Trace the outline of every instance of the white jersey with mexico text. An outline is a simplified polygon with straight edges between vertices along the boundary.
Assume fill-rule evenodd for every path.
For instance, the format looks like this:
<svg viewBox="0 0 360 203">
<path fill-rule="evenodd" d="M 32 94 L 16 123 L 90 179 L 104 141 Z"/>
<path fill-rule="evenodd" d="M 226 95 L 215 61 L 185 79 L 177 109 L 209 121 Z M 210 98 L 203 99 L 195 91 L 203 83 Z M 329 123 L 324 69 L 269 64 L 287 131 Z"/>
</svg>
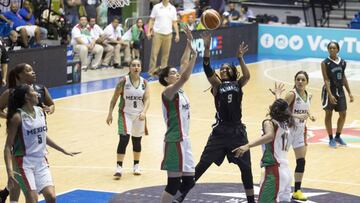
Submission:
<svg viewBox="0 0 360 203">
<path fill-rule="evenodd" d="M 169 100 L 162 95 L 163 106 L 162 106 L 164 119 L 166 123 L 167 127 L 167 131 L 165 135 L 165 142 L 177 142 L 181 141 L 185 138 L 189 137 L 190 110 L 189 99 L 181 88 L 175 95 L 173 99 Z"/>
<path fill-rule="evenodd" d="M 140 81 L 138 86 L 136 88 L 132 83 L 130 76 L 126 76 L 125 78 L 125 82 L 122 95 L 121 95 L 119 107 L 120 107 L 120 111 L 122 111 L 126 113 L 134 115 L 138 115 L 143 111 L 144 107 L 143 97 L 144 97 L 146 85 L 146 81 L 141 77 L 140 76 Z"/>
<path fill-rule="evenodd" d="M 288 164 L 288 160 L 287 156 L 289 148 L 291 144 L 290 141 L 293 139 L 290 139 L 290 132 L 287 123 L 283 122 L 277 122 L 277 121 L 273 119 L 271 120 L 274 124 L 275 134 L 273 141 L 264 145 L 263 144 L 263 149 L 262 166 L 267 167 L 265 166 L 270 166 L 278 164 Z"/>
<path fill-rule="evenodd" d="M 19 130 L 16 136 L 15 141 L 13 148 L 13 152 L 15 156 L 24 156 L 39 157 L 43 157 L 47 154 L 46 145 L 47 128 L 45 118 L 44 112 L 40 107 L 34 106 L 35 114 L 34 118 L 21 109 L 19 109 L 21 116 L 21 131 Z"/>
<path fill-rule="evenodd" d="M 310 106 L 311 99 L 311 95 L 309 95 L 306 91 L 306 98 L 305 100 L 300 96 L 296 90 L 297 89 L 293 89 L 292 91 L 295 95 L 294 101 L 291 106 L 292 112 L 293 115 L 300 114 L 308 114 Z M 294 118 L 295 126 L 299 127 L 305 127 L 306 123 L 307 122 L 298 118 Z"/>
</svg>

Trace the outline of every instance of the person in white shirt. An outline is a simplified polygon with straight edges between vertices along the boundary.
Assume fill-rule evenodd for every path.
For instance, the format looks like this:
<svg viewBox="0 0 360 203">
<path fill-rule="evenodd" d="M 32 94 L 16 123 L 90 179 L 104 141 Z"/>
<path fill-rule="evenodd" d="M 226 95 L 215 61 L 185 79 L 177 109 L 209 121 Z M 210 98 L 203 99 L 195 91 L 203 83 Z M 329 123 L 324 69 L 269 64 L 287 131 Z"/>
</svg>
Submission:
<svg viewBox="0 0 360 203">
<path fill-rule="evenodd" d="M 129 63 L 131 60 L 131 56 L 129 42 L 122 40 L 122 37 L 121 28 L 119 24 L 120 20 L 119 19 L 115 17 L 109 25 L 104 29 L 104 33 L 108 36 L 107 41 L 110 45 L 114 47 L 114 53 L 113 51 L 114 57 L 114 66 L 115 68 L 119 68 L 121 67 L 121 63 L 120 52 L 121 47 L 124 47 L 124 59 L 125 63 Z"/>
<path fill-rule="evenodd" d="M 174 29 L 176 34 L 175 37 L 175 42 L 179 42 L 179 31 L 177 23 L 177 15 L 175 7 L 169 3 L 169 0 L 161 0 L 163 1 L 157 4 L 153 7 L 150 17 L 149 28 L 147 34 L 149 40 L 153 35 L 152 43 L 152 47 L 149 66 L 149 74 L 154 75 L 159 70 L 157 66 L 157 57 L 161 48 L 162 55 L 161 58 L 161 64 L 160 68 L 165 68 L 168 64 L 168 60 L 171 47 L 172 39 L 172 26 Z"/>
<path fill-rule="evenodd" d="M 114 51 L 114 47 L 107 43 L 107 39 L 108 37 L 100 26 L 96 24 L 96 19 L 95 17 L 91 17 L 89 20 L 89 26 L 91 30 L 91 36 L 95 39 L 96 43 L 97 44 L 101 45 L 104 49 L 105 55 L 104 59 L 102 61 L 101 66 L 104 67 L 108 67 L 112 56 L 113 56 Z"/>
<path fill-rule="evenodd" d="M 96 69 L 99 65 L 102 57 L 103 51 L 103 47 L 100 45 L 96 44 L 96 40 L 93 39 L 90 33 L 90 26 L 89 28 L 87 17 L 83 16 L 82 15 L 79 19 L 79 23 L 73 27 L 71 34 L 72 38 L 71 43 L 74 47 L 74 51 L 79 54 L 82 69 L 86 69 L 87 68 L 89 64 L 88 57 L 88 53 L 90 52 L 94 54 L 94 59 L 92 60 L 91 69 Z"/>
</svg>

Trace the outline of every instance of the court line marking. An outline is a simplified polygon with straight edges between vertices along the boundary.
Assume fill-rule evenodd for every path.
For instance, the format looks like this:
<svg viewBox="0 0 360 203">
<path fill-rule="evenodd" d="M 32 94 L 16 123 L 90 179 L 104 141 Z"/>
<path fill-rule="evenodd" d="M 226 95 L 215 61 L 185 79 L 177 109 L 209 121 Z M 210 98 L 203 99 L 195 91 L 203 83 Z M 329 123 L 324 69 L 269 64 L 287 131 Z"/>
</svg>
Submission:
<svg viewBox="0 0 360 203">
<path fill-rule="evenodd" d="M 274 78 L 276 77 L 271 76 L 269 72 L 274 70 L 287 68 L 292 67 L 299 66 L 301 61 L 306 61 L 306 59 L 300 59 L 298 60 L 293 60 L 294 64 L 290 64 L 282 65 L 277 67 L 269 68 L 264 70 L 264 74 L 268 79 L 279 82 L 292 86 L 291 85 L 295 84 L 292 82 L 288 82 L 280 79 Z M 307 89 L 311 89 L 317 91 L 322 91 L 322 88 L 310 87 L 312 86 L 308 85 Z M 354 97 L 355 96 L 360 96 L 359 94 L 356 94 L 352 93 Z M 308 60 L 307 62 L 309 62 Z"/>
</svg>

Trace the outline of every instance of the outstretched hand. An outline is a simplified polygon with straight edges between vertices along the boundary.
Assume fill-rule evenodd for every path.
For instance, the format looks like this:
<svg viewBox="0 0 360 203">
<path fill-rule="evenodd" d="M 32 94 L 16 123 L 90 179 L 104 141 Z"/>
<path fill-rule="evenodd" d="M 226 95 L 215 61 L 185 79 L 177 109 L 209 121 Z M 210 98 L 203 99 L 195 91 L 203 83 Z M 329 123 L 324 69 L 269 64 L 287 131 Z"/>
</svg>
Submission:
<svg viewBox="0 0 360 203">
<path fill-rule="evenodd" d="M 239 46 L 239 48 L 237 54 L 237 58 L 242 58 L 244 55 L 248 50 L 248 45 L 244 43 L 244 40 Z"/>
<path fill-rule="evenodd" d="M 207 31 L 203 31 L 200 36 L 201 36 L 204 42 L 205 49 L 206 48 L 210 48 L 211 38 L 211 34 Z"/>
<path fill-rule="evenodd" d="M 279 85 L 276 81 L 275 83 L 275 85 L 274 89 L 269 88 L 269 90 L 276 98 L 276 99 L 280 98 L 282 93 L 285 91 L 284 86 L 284 84 L 283 83 L 279 83 Z"/>
<path fill-rule="evenodd" d="M 191 31 L 187 25 L 186 24 L 183 28 L 185 32 L 185 34 L 187 38 L 187 40 L 191 40 L 189 41 L 193 40 L 193 37 Z"/>
<path fill-rule="evenodd" d="M 82 152 L 67 152 L 65 149 L 63 153 L 66 155 L 70 156 L 74 156 L 81 153 Z"/>
</svg>

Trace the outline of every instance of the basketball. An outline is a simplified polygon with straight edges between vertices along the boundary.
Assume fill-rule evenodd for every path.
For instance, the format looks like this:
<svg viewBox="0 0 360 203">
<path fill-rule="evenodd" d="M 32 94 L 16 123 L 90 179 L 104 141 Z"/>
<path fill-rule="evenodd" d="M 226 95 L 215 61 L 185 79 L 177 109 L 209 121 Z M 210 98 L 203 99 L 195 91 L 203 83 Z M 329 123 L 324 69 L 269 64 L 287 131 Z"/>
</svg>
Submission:
<svg viewBox="0 0 360 203">
<path fill-rule="evenodd" d="M 206 29 L 213 30 L 218 28 L 221 24 L 221 17 L 219 13 L 215 10 L 213 9 L 209 9 L 205 11 L 204 11 L 201 16 L 201 22 L 204 26 Z"/>
</svg>

